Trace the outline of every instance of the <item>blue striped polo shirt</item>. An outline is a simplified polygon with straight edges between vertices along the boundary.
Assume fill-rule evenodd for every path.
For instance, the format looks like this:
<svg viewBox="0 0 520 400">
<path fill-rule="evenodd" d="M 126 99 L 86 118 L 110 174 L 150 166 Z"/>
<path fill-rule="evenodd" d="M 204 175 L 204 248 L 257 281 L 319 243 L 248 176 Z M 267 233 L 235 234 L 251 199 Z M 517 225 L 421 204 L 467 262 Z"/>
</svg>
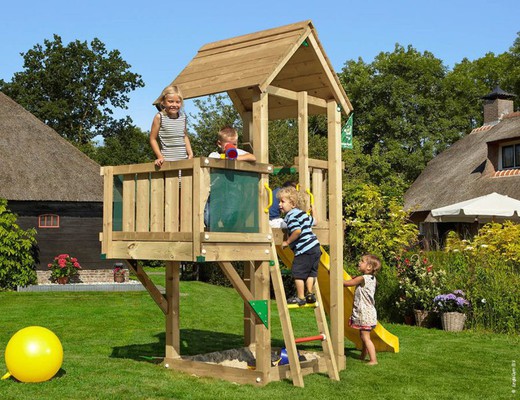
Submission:
<svg viewBox="0 0 520 400">
<path fill-rule="evenodd" d="M 305 253 L 317 245 L 319 245 L 317 238 L 312 231 L 312 227 L 314 223 L 314 218 L 298 208 L 294 208 L 286 214 L 284 220 L 288 226 L 289 236 L 296 230 L 301 230 L 298 239 L 289 245 L 295 256 Z"/>
</svg>

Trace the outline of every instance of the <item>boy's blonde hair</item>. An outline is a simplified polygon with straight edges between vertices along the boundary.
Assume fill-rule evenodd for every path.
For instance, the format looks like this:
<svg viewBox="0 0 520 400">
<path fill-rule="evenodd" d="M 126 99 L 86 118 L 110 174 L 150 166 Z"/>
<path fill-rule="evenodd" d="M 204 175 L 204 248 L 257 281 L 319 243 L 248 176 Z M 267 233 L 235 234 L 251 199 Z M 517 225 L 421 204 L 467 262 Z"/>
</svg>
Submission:
<svg viewBox="0 0 520 400">
<path fill-rule="evenodd" d="M 218 133 L 218 138 L 220 141 L 224 141 L 226 139 L 233 138 L 238 136 L 236 129 L 231 126 L 227 125 L 222 128 Z"/>
<path fill-rule="evenodd" d="M 295 207 L 299 208 L 300 200 L 300 195 L 296 188 L 291 186 L 287 186 L 289 187 L 282 187 L 277 193 L 276 197 L 279 199 L 284 198 L 288 199 L 291 204 Z"/>
<path fill-rule="evenodd" d="M 362 256 L 362 258 L 366 263 L 372 267 L 372 271 L 373 275 L 376 275 L 377 273 L 381 268 L 381 263 L 380 258 L 376 256 L 371 254 L 366 254 Z"/>
<path fill-rule="evenodd" d="M 180 99 L 182 103 L 183 101 L 183 97 L 182 92 L 178 86 L 174 85 L 170 85 L 163 89 L 163 90 L 160 97 L 160 101 L 161 105 L 165 98 L 169 95 L 177 95 Z"/>
</svg>

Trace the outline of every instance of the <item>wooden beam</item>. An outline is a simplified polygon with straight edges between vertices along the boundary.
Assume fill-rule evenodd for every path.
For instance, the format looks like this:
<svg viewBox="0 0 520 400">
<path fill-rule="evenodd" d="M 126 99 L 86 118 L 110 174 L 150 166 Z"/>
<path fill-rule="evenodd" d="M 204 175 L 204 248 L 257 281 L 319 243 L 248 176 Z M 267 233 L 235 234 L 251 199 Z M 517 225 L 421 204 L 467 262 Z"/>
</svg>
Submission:
<svg viewBox="0 0 520 400">
<path fill-rule="evenodd" d="M 341 137 L 341 117 L 335 101 L 328 102 L 328 138 L 329 186 L 328 190 L 329 204 L 330 256 L 330 306 L 331 334 L 332 344 L 336 358 L 337 365 L 339 370 L 343 370 L 345 366 L 344 339 L 344 330 L 343 275 L 343 247 L 344 239 L 343 234 L 342 201 Z"/>
<path fill-rule="evenodd" d="M 167 303 L 165 338 L 165 356 L 168 358 L 180 358 L 180 321 L 179 317 L 180 309 L 180 262 L 166 262 L 165 280 L 166 292 L 165 299 Z"/>
<path fill-rule="evenodd" d="M 164 314 L 166 315 L 168 311 L 168 302 L 159 290 L 151 280 L 141 266 L 137 262 L 136 260 L 126 260 L 128 265 L 149 293 L 152 298 L 159 307 Z"/>
<path fill-rule="evenodd" d="M 307 196 L 305 192 L 310 189 L 309 161 L 308 144 L 308 111 L 307 92 L 298 92 L 298 135 L 299 153 L 298 160 L 299 180 L 300 190 L 305 196 L 305 210 L 309 209 L 309 196 Z"/>
<path fill-rule="evenodd" d="M 276 87 L 271 85 L 267 87 L 266 92 L 271 95 L 287 99 L 294 101 L 298 101 L 298 92 L 282 88 Z M 322 108 L 325 112 L 327 103 L 326 100 L 312 96 L 308 96 L 307 100 L 309 105 L 313 105 Z"/>
<path fill-rule="evenodd" d="M 109 258 L 116 259 L 152 260 L 177 261 L 197 261 L 193 259 L 193 246 L 191 242 L 160 242 L 148 241 L 144 242 L 136 241 L 125 241 L 123 242 L 112 242 L 112 252 Z"/>
<path fill-rule="evenodd" d="M 104 176 L 103 214 L 103 231 L 101 247 L 102 254 L 105 254 L 107 258 L 111 258 L 111 250 L 113 227 L 113 187 L 114 183 L 113 176 L 113 167 L 103 167 L 100 174 Z"/>
</svg>

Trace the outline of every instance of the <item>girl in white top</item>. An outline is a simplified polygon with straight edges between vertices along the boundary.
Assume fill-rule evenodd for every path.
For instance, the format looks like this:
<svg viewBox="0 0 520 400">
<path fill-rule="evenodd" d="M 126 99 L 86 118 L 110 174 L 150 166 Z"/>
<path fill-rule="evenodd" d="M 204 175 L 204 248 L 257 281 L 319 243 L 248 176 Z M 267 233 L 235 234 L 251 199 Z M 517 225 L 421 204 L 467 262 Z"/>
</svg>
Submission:
<svg viewBox="0 0 520 400">
<path fill-rule="evenodd" d="M 155 115 L 150 132 L 150 144 L 156 156 L 155 165 L 161 167 L 164 161 L 175 161 L 193 157 L 193 153 L 187 132 L 186 125 L 186 116 L 181 110 L 183 99 L 180 89 L 176 86 L 168 86 L 162 91 L 160 103 L 163 109 Z"/>
<path fill-rule="evenodd" d="M 377 364 L 377 360 L 375 347 L 370 337 L 370 332 L 377 324 L 377 314 L 375 306 L 375 300 L 376 280 L 375 276 L 381 267 L 381 262 L 377 256 L 367 254 L 362 257 L 358 265 L 358 270 L 363 274 L 342 283 L 346 287 L 356 286 L 355 290 L 353 308 L 349 324 L 351 327 L 360 331 L 360 337 L 363 344 L 360 359 L 364 361 L 368 352 L 369 357 L 369 365 L 373 365 Z"/>
</svg>

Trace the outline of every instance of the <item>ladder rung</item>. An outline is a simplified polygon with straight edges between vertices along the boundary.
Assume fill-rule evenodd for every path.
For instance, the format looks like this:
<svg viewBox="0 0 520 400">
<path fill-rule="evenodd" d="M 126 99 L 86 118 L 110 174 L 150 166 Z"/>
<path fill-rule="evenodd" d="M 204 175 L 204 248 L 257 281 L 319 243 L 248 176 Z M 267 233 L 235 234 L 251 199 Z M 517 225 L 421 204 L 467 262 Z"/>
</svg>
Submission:
<svg viewBox="0 0 520 400">
<path fill-rule="evenodd" d="M 324 334 L 320 334 L 320 335 L 305 337 L 299 338 L 295 338 L 295 343 L 303 343 L 313 341 L 321 341 L 326 340 L 326 336 Z"/>
<path fill-rule="evenodd" d="M 289 304 L 286 306 L 290 309 L 307 308 L 315 308 L 318 306 L 318 302 L 314 302 L 316 303 L 307 303 L 304 305 L 300 306 L 297 304 Z"/>
</svg>

